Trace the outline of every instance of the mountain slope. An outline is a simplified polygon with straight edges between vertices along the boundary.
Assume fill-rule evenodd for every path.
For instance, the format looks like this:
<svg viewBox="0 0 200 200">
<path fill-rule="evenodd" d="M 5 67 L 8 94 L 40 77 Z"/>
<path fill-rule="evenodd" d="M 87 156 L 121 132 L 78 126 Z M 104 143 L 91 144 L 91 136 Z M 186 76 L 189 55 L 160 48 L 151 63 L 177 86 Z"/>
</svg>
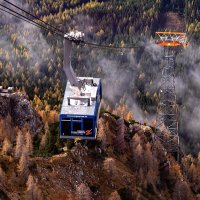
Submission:
<svg viewBox="0 0 200 200">
<path fill-rule="evenodd" d="M 34 188 L 33 195 L 36 199 L 39 194 L 40 199 L 93 199 L 98 200 L 111 199 L 112 193 L 116 191 L 122 200 L 129 199 L 158 199 L 162 200 L 167 199 L 184 199 L 189 200 L 196 199 L 200 191 L 199 184 L 200 161 L 191 157 L 184 157 L 181 166 L 176 162 L 172 155 L 169 154 L 160 143 L 152 141 L 153 131 L 149 126 L 141 125 L 132 122 L 132 125 L 125 126 L 125 149 L 119 151 L 120 146 L 115 145 L 115 139 L 117 132 L 116 126 L 117 120 L 108 114 L 103 114 L 100 120 L 99 132 L 97 141 L 87 142 L 78 142 L 72 149 L 60 154 L 49 157 L 31 157 L 27 156 L 23 162 L 27 163 L 27 168 L 20 169 L 22 161 L 14 158 L 12 152 L 10 156 L 1 155 L 0 159 L 1 163 L 1 187 L 2 191 L 7 194 L 10 199 L 29 199 L 31 194 L 28 188 Z M 32 186 L 28 182 L 30 178 L 31 173 L 33 177 Z"/>
</svg>

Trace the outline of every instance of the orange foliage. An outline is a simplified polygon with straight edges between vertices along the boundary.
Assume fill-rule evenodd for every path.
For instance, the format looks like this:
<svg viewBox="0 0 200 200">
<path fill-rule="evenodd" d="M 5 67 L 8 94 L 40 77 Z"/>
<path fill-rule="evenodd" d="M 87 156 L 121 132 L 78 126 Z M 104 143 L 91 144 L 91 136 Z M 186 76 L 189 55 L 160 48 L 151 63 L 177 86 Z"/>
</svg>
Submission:
<svg viewBox="0 0 200 200">
<path fill-rule="evenodd" d="M 123 104 L 119 104 L 121 105 L 116 106 L 112 113 L 115 115 L 117 115 L 123 118 L 128 121 L 133 120 L 133 115 L 128 109 L 127 105 Z"/>
<path fill-rule="evenodd" d="M 183 177 L 180 166 L 177 162 L 172 162 L 171 165 L 170 170 L 170 174 L 173 178 L 177 180 L 178 179 L 183 179 Z"/>
<path fill-rule="evenodd" d="M 109 200 L 121 200 L 120 196 L 117 191 L 115 191 L 111 193 L 108 199 Z"/>
<path fill-rule="evenodd" d="M 12 149 L 12 145 L 10 141 L 6 136 L 3 142 L 3 146 L 2 151 L 3 155 L 7 155 L 11 154 Z"/>
</svg>

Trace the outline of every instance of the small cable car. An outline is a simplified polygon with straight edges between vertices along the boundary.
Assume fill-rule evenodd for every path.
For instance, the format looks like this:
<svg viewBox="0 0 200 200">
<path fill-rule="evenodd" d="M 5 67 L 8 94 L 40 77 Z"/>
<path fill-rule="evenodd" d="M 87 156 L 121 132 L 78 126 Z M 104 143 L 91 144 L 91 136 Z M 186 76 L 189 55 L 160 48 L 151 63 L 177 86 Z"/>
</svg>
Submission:
<svg viewBox="0 0 200 200">
<path fill-rule="evenodd" d="M 64 70 L 68 80 L 66 87 L 60 115 L 60 139 L 77 139 L 94 140 L 96 137 L 98 124 L 98 120 L 100 111 L 102 95 L 102 86 L 100 78 L 86 77 L 76 77 L 76 76 L 71 66 L 71 54 L 72 42 L 76 43 L 80 38 L 76 39 L 76 33 L 65 34 L 64 47 Z M 78 31 L 77 35 L 79 38 L 81 34 Z"/>
</svg>

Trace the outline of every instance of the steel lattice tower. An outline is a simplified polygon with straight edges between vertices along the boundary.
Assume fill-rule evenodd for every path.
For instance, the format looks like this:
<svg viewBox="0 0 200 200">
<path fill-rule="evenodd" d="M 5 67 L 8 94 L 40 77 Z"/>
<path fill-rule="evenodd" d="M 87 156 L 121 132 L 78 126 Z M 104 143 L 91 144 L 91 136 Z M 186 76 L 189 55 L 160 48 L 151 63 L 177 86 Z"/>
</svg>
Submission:
<svg viewBox="0 0 200 200">
<path fill-rule="evenodd" d="M 164 47 L 164 63 L 162 71 L 161 84 L 159 94 L 159 103 L 157 111 L 157 128 L 156 139 L 160 140 L 164 146 L 167 150 L 169 152 L 173 153 L 177 155 L 177 159 L 179 159 L 179 144 L 178 123 L 177 106 L 176 102 L 175 81 L 175 57 L 177 52 L 180 48 L 180 46 L 186 46 L 186 34 L 177 32 L 155 32 L 159 38 L 155 43 L 159 45 Z"/>
</svg>

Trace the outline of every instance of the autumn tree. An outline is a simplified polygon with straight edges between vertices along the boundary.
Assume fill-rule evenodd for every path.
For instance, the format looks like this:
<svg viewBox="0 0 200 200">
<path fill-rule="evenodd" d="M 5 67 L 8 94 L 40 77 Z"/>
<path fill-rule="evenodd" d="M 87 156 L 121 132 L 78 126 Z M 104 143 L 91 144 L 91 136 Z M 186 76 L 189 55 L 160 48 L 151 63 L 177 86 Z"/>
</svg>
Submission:
<svg viewBox="0 0 200 200">
<path fill-rule="evenodd" d="M 32 137 L 30 133 L 30 131 L 26 131 L 25 138 L 25 142 L 26 140 L 25 146 L 27 153 L 29 156 L 33 154 L 33 150 Z"/>
<path fill-rule="evenodd" d="M 126 115 L 125 118 L 125 120 L 130 121 L 132 121 L 134 118 L 132 112 L 129 111 Z"/>
<path fill-rule="evenodd" d="M 142 145 L 139 143 L 136 147 L 136 148 L 131 149 L 133 150 L 133 154 L 134 168 L 137 172 L 138 171 L 143 167 L 144 161 L 144 157 L 143 159 L 144 154 Z"/>
<path fill-rule="evenodd" d="M 98 127 L 99 127 L 98 131 L 98 135 L 97 136 L 99 141 L 100 139 L 101 143 L 102 149 L 104 149 L 105 151 L 107 144 L 107 136 L 105 124 L 105 120 L 102 118 L 100 118 L 98 124 L 99 122 Z"/>
<path fill-rule="evenodd" d="M 44 128 L 45 133 L 42 135 L 42 138 L 40 144 L 40 148 L 43 149 L 44 149 L 47 143 L 48 136 L 49 132 L 49 126 L 47 122 L 46 121 Z"/>
<path fill-rule="evenodd" d="M 116 175 L 116 169 L 117 171 L 116 167 L 116 163 L 114 159 L 110 157 L 111 158 L 106 158 L 103 164 L 104 168 L 108 173 L 110 177 L 114 177 L 112 176 Z"/>
<path fill-rule="evenodd" d="M 2 153 L 4 155 L 10 155 L 12 151 L 12 145 L 9 139 L 7 138 L 9 137 L 5 137 L 3 142 Z"/>
<path fill-rule="evenodd" d="M 157 184 L 159 180 L 159 163 L 157 159 L 153 154 L 151 150 L 151 145 L 149 142 L 145 145 L 146 149 L 144 152 L 144 155 L 143 160 L 144 158 L 144 163 L 143 167 L 147 183 L 149 183 L 153 185 L 155 187 L 156 183 Z"/>
<path fill-rule="evenodd" d="M 66 194 L 64 198 L 61 197 L 60 199 L 73 200 L 74 200 L 74 194 L 70 193 L 68 194 Z"/>
<path fill-rule="evenodd" d="M 24 142 L 24 138 L 22 132 L 19 130 L 17 134 L 16 144 L 15 151 L 15 158 L 20 158 L 20 157 L 22 153 Z"/>
<path fill-rule="evenodd" d="M 164 147 L 162 143 L 158 140 L 156 140 L 152 145 L 152 152 L 155 158 L 157 158 L 157 160 L 161 163 L 167 162 L 165 161 L 168 160 L 167 155 L 167 151 Z"/>
<path fill-rule="evenodd" d="M 137 171 L 136 177 L 138 181 L 138 182 L 143 184 L 144 182 L 144 168 L 143 170 L 144 162 L 144 157 L 143 159 L 144 154 L 142 145 L 140 143 L 136 146 L 137 147 L 132 149 L 133 153 L 133 168 L 136 173 Z"/>
<path fill-rule="evenodd" d="M 126 115 L 128 119 L 131 119 L 132 117 L 131 113 L 129 113 L 127 106 L 128 105 L 126 105 L 121 102 L 120 103 L 118 106 L 117 105 L 113 111 L 113 114 L 117 115 L 123 118 L 126 118 Z"/>
<path fill-rule="evenodd" d="M 108 199 L 109 200 L 121 200 L 120 196 L 117 191 L 115 191 L 111 193 Z"/>
<path fill-rule="evenodd" d="M 182 180 L 177 180 L 177 181 L 174 188 L 173 194 L 172 197 L 173 195 L 173 200 L 195 200 L 195 199 L 189 186 L 187 182 Z"/>
<path fill-rule="evenodd" d="M 27 183 L 26 184 L 27 188 L 26 195 L 26 199 L 31 200 L 41 200 L 43 199 L 41 191 L 38 187 L 34 180 L 34 177 L 30 174 L 28 177 Z"/>
<path fill-rule="evenodd" d="M 138 144 L 141 144 L 141 140 L 140 136 L 136 133 L 133 137 L 131 141 L 131 145 L 133 150 L 137 147 Z"/>
<path fill-rule="evenodd" d="M 194 163 L 192 163 L 189 168 L 187 174 L 190 181 L 193 182 L 197 179 L 195 178 L 198 178 L 199 175 L 198 170 Z"/>
<path fill-rule="evenodd" d="M 23 150 L 20 158 L 19 163 L 17 167 L 18 167 L 18 171 L 21 176 L 25 179 L 27 178 L 29 171 L 28 167 L 29 165 L 29 159 L 28 154 L 26 148 L 23 148 Z"/>
<path fill-rule="evenodd" d="M 171 176 L 174 180 L 183 179 L 183 175 L 179 164 L 175 161 L 171 160 L 170 165 L 169 172 L 169 176 Z"/>
<path fill-rule="evenodd" d="M 92 198 L 92 193 L 89 187 L 83 183 L 81 183 L 76 189 L 76 199 L 79 200 L 91 200 Z"/>
</svg>

